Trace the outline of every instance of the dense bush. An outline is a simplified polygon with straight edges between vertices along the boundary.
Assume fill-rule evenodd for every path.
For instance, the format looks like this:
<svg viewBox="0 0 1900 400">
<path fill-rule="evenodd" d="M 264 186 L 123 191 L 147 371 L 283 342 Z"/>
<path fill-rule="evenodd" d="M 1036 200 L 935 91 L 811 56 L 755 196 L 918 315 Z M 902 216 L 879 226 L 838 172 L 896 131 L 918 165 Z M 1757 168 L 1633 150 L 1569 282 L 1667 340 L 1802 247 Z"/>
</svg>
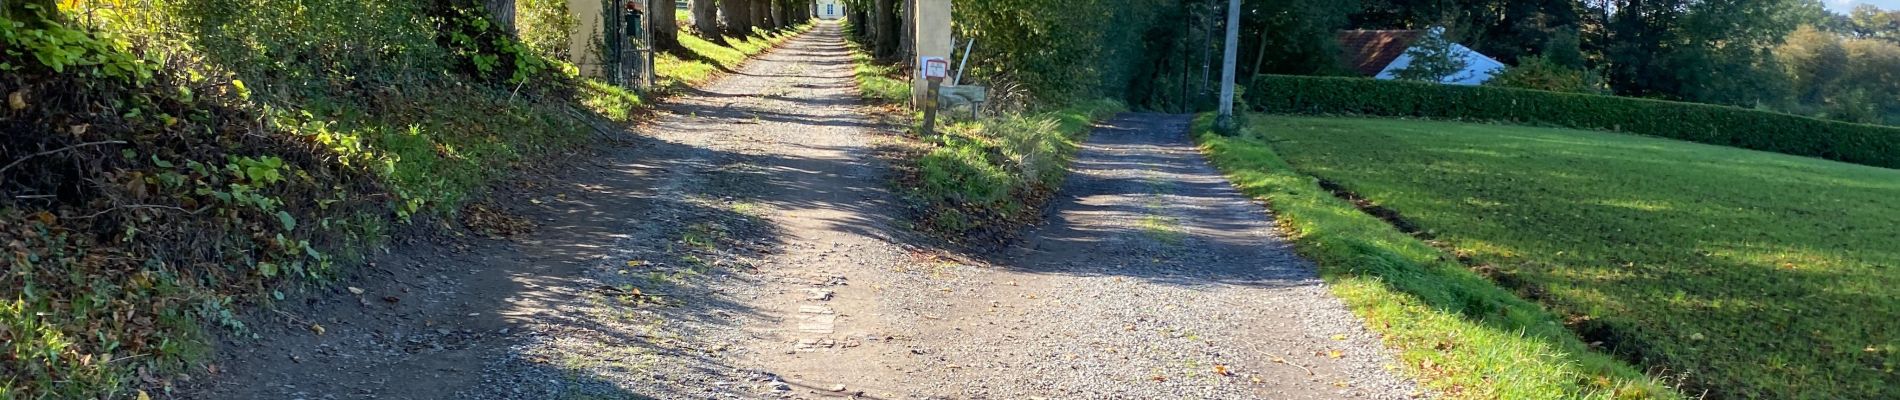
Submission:
<svg viewBox="0 0 1900 400">
<path fill-rule="evenodd" d="M 1510 88 L 1528 89 L 1572 93 L 1599 93 L 1600 79 L 1591 71 L 1565 66 L 1543 56 L 1529 56 L 1521 59 L 1519 66 L 1509 68 L 1498 74 L 1491 80 L 1484 84 Z"/>
<path fill-rule="evenodd" d="M 1574 128 L 1618 131 L 1712 144 L 1815 157 L 1881 167 L 1900 168 L 1900 128 L 1830 121 L 1794 115 L 1732 107 L 1631 98 L 1490 87 L 1476 87 L 1385 81 L 1359 78 L 1264 76 L 1253 81 L 1249 102 L 1262 111 L 1307 114 L 1356 114 L 1381 116 L 1441 118 L 1546 124 Z"/>
</svg>

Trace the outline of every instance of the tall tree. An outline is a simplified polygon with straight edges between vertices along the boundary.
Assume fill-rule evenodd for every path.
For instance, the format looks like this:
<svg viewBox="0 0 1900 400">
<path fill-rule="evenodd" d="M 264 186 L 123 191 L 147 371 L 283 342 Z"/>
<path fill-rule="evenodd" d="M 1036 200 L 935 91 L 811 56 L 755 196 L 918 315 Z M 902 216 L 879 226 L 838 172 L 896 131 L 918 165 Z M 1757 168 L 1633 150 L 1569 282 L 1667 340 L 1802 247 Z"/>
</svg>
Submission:
<svg viewBox="0 0 1900 400">
<path fill-rule="evenodd" d="M 721 11 L 725 17 L 725 22 L 726 35 L 742 40 L 751 34 L 752 26 L 749 14 L 751 7 L 750 0 L 720 0 Z"/>
<path fill-rule="evenodd" d="M 718 43 L 724 43 L 717 18 L 718 14 L 717 0 L 692 0 L 690 8 L 693 18 L 693 24 L 697 36 Z"/>
<path fill-rule="evenodd" d="M 868 0 L 845 0 L 845 16 L 847 27 L 847 33 L 862 42 L 869 40 L 870 36 L 868 15 L 865 11 Z"/>
<path fill-rule="evenodd" d="M 1410 59 L 1410 63 L 1394 72 L 1394 78 L 1402 80 L 1412 80 L 1432 82 L 1441 82 L 1462 77 L 1456 76 L 1470 65 L 1467 54 L 1456 51 L 1457 44 L 1448 39 L 1445 28 L 1434 28 L 1415 41 L 1404 53 Z"/>
<path fill-rule="evenodd" d="M 1826 100 L 1826 95 L 1835 89 L 1838 80 L 1846 75 L 1848 66 L 1848 54 L 1840 38 L 1834 34 L 1822 31 L 1812 26 L 1803 26 L 1788 37 L 1785 43 L 1775 49 L 1775 53 L 1786 70 L 1799 101 L 1808 104 L 1819 104 Z"/>
<path fill-rule="evenodd" d="M 753 19 L 753 25 L 765 30 L 775 30 L 777 27 L 773 25 L 770 7 L 769 0 L 749 0 L 751 3 L 751 15 Z"/>
<path fill-rule="evenodd" d="M 1680 92 L 1681 86 L 1666 57 L 1680 43 L 1677 27 L 1685 12 L 1688 0 L 1614 0 L 1603 3 L 1606 26 L 1603 41 L 1609 44 L 1605 55 L 1609 62 L 1608 78 L 1617 95 L 1666 97 Z"/>
<path fill-rule="evenodd" d="M 649 2 L 651 9 L 646 14 L 650 28 L 651 45 L 660 50 L 667 50 L 679 48 L 678 34 L 677 3 L 671 0 L 656 0 Z"/>
<path fill-rule="evenodd" d="M 1853 35 L 1860 38 L 1878 38 L 1900 43 L 1900 10 L 1884 11 L 1876 6 L 1869 4 L 1860 4 L 1849 12 L 1847 20 Z"/>
<path fill-rule="evenodd" d="M 1243 39 L 1241 46 L 1244 52 L 1241 59 L 1248 60 L 1243 76 L 1262 74 L 1329 74 L 1339 70 L 1337 31 L 1348 26 L 1348 16 L 1360 9 L 1360 2 L 1347 0 L 1254 0 L 1246 2 L 1241 27 Z"/>
<path fill-rule="evenodd" d="M 872 12 L 873 16 L 874 31 L 873 42 L 874 54 L 881 59 L 891 59 L 899 56 L 901 22 L 898 18 L 895 0 L 875 0 L 875 8 Z"/>
<path fill-rule="evenodd" d="M 916 22 L 914 10 L 916 9 L 915 0 L 904 0 L 901 10 L 899 11 L 902 22 L 899 35 L 899 45 L 898 56 L 906 59 L 906 63 L 910 62 L 909 58 L 913 56 L 912 52 L 915 48 L 915 27 Z"/>
</svg>

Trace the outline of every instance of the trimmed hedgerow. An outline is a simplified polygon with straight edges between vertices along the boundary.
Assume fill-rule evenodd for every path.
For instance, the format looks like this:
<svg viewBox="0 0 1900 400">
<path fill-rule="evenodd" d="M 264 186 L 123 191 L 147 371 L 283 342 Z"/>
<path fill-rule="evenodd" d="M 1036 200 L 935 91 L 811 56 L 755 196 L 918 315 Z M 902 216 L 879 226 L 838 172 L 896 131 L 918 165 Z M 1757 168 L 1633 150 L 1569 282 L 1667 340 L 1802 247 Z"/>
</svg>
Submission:
<svg viewBox="0 0 1900 400">
<path fill-rule="evenodd" d="M 1900 169 L 1900 127 L 1846 123 L 1773 112 L 1723 106 L 1621 97 L 1477 86 L 1460 86 L 1338 77 L 1262 76 L 1253 81 L 1248 102 L 1259 110 L 1277 113 L 1312 114 L 1344 114 L 1515 122 L 1623 132 Z"/>
</svg>

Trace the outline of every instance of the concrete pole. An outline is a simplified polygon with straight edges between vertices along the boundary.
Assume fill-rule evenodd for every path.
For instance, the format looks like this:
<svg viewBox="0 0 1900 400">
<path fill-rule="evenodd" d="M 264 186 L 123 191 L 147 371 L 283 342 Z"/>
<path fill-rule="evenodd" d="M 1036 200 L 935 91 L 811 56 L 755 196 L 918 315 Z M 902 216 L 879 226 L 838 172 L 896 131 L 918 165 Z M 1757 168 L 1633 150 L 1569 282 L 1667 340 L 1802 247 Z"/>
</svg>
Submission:
<svg viewBox="0 0 1900 400">
<path fill-rule="evenodd" d="M 952 47 L 951 26 L 951 0 L 914 0 L 914 6 L 915 18 L 913 35 L 915 48 L 912 53 L 917 58 L 908 60 L 908 64 L 915 65 L 912 72 L 913 104 L 919 107 L 923 106 L 928 87 L 928 83 L 924 76 L 920 60 L 924 57 L 937 57 L 950 60 Z"/>
<path fill-rule="evenodd" d="M 1228 129 L 1234 128 L 1233 108 L 1235 88 L 1238 37 L 1240 18 L 1240 0 L 1229 0 L 1229 6 L 1223 56 L 1222 80 L 1219 110 L 1219 119 L 1223 128 Z"/>
</svg>

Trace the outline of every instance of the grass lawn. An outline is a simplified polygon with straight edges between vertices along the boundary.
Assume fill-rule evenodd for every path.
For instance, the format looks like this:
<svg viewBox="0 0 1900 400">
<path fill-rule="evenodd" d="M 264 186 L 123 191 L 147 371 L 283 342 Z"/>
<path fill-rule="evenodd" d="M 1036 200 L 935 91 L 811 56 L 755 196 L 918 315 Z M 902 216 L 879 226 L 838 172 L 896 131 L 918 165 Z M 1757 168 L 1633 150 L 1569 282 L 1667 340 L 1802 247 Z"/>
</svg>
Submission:
<svg viewBox="0 0 1900 400">
<path fill-rule="evenodd" d="M 1289 209 L 1287 200 L 1313 196 L 1313 177 L 1330 181 L 1400 215 L 1452 259 L 1546 308 L 1599 352 L 1614 354 L 1654 374 L 1680 379 L 1683 393 L 1731 397 L 1816 398 L 1892 398 L 1900 395 L 1900 259 L 1900 171 L 1769 153 L 1620 134 L 1491 125 L 1397 120 L 1259 116 L 1243 138 L 1204 137 L 1212 157 L 1253 193 L 1267 197 L 1294 231 L 1323 230 L 1349 217 Z M 1517 341 L 1545 342 L 1561 359 L 1589 360 L 1598 357 L 1527 319 L 1503 308 L 1459 306 L 1437 298 L 1442 288 L 1407 282 L 1446 271 L 1368 271 L 1362 258 L 1317 256 L 1335 281 L 1351 281 L 1337 290 L 1365 316 L 1379 305 L 1347 292 L 1364 289 L 1390 292 L 1479 324 L 1528 333 Z M 1420 360 L 1459 361 L 1451 356 L 1417 356 L 1416 338 L 1386 330 L 1389 337 L 1428 378 L 1471 374 L 1433 372 Z M 1617 366 L 1586 361 L 1580 378 L 1626 379 Z M 1382 247 L 1422 251 L 1409 240 L 1385 235 L 1357 253 L 1376 253 Z M 1514 374 L 1494 365 L 1459 365 L 1451 368 L 1494 369 L 1495 377 Z M 1394 314 L 1367 317 L 1375 322 L 1425 318 Z M 1315 253 L 1316 243 L 1302 237 L 1302 247 Z M 1361 280 L 1375 277 L 1385 282 L 1368 287 Z"/>
</svg>

